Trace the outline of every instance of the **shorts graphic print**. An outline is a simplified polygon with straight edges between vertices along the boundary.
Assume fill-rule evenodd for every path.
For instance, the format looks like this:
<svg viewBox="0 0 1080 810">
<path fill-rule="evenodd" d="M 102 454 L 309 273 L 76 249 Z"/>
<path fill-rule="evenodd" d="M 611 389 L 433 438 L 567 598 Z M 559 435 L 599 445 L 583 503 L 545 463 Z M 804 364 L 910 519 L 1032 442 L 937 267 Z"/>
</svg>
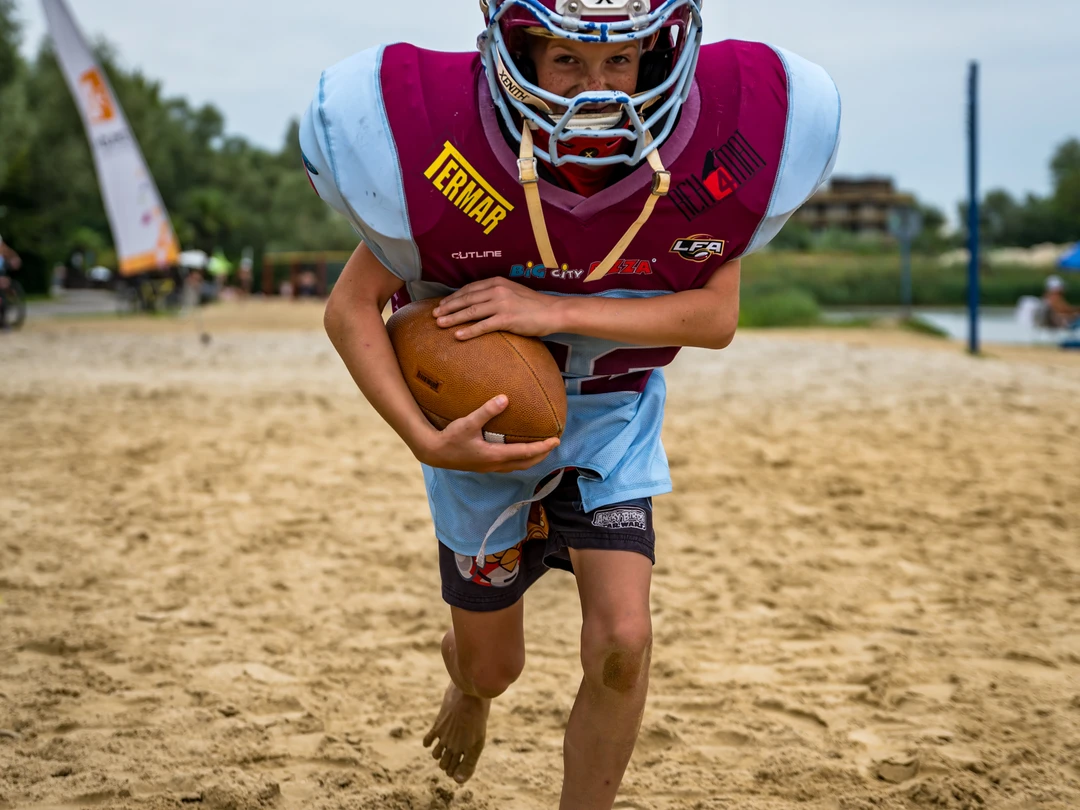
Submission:
<svg viewBox="0 0 1080 810">
<path fill-rule="evenodd" d="M 458 571 L 463 579 L 482 586 L 501 588 L 510 586 L 515 582 L 520 572 L 522 542 L 510 549 L 486 556 L 483 567 L 477 567 L 475 558 L 455 554 Z"/>
<path fill-rule="evenodd" d="M 535 503 L 531 506 L 526 539 L 510 549 L 486 556 L 483 567 L 477 567 L 475 558 L 455 553 L 457 569 L 463 580 L 487 587 L 502 588 L 510 586 L 517 580 L 521 570 L 522 550 L 525 543 L 534 540 L 546 540 L 548 536 L 548 527 L 547 516 L 541 503 Z"/>
<path fill-rule="evenodd" d="M 655 535 L 653 530 L 651 498 L 635 499 L 601 507 L 591 512 L 583 511 L 575 470 L 568 470 L 555 490 L 540 502 L 532 504 L 528 516 L 526 538 L 506 551 L 487 555 L 481 566 L 476 566 L 474 558 L 459 554 L 439 542 L 439 559 L 443 598 L 451 606 L 470 611 L 494 611 L 509 608 L 519 601 L 528 589 L 549 570 L 556 568 L 574 573 L 570 551 L 591 549 L 635 552 L 655 561 Z"/>
<path fill-rule="evenodd" d="M 624 506 L 613 508 L 601 509 L 594 512 L 592 522 L 593 527 L 608 529 L 626 529 L 630 528 L 645 531 L 647 527 L 647 514 L 643 508 L 632 506 Z"/>
</svg>

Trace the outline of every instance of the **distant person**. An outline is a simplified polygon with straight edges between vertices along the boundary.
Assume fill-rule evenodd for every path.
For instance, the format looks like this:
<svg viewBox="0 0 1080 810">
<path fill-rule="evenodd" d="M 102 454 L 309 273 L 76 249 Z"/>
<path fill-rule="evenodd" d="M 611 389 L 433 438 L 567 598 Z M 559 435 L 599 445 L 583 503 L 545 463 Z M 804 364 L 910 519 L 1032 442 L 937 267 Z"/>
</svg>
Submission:
<svg viewBox="0 0 1080 810">
<path fill-rule="evenodd" d="M 316 273 L 310 270 L 304 270 L 299 276 L 296 292 L 297 298 L 314 298 L 318 297 L 318 279 Z"/>
<path fill-rule="evenodd" d="M 184 280 L 184 287 L 182 295 L 182 300 L 184 308 L 191 309 L 196 308 L 201 305 L 202 297 L 202 290 L 205 279 L 203 272 L 199 269 L 191 269 L 186 276 Z"/>
<path fill-rule="evenodd" d="M 246 257 L 241 259 L 238 270 L 238 281 L 242 297 L 246 298 L 251 295 L 253 287 L 253 264 L 252 259 Z"/>
<path fill-rule="evenodd" d="M 85 273 L 85 262 L 84 255 L 80 250 L 76 250 L 71 253 L 66 262 L 69 272 L 69 281 L 72 287 L 83 288 L 87 287 L 87 281 Z"/>
<path fill-rule="evenodd" d="M 9 271 L 18 271 L 21 267 L 22 262 L 18 254 L 5 243 L 2 236 L 0 236 L 0 330 L 5 330 L 7 326 L 7 292 L 11 287 Z"/>
<path fill-rule="evenodd" d="M 1065 284 L 1061 277 L 1052 274 L 1046 281 L 1044 294 L 1042 298 L 1048 326 L 1070 330 L 1080 328 L 1080 307 L 1071 306 L 1064 296 Z"/>
<path fill-rule="evenodd" d="M 51 295 L 57 297 L 63 294 L 66 281 L 67 271 L 67 267 L 62 264 L 58 264 L 53 267 L 51 279 Z"/>
</svg>

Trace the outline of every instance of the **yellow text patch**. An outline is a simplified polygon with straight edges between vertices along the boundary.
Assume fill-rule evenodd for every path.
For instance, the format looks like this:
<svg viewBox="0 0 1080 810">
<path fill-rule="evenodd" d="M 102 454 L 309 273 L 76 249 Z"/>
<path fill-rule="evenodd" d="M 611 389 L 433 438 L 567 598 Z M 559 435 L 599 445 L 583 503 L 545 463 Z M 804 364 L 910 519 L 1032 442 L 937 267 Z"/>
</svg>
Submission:
<svg viewBox="0 0 1080 810">
<path fill-rule="evenodd" d="M 441 154 L 428 168 L 424 174 L 443 195 L 460 210 L 482 227 L 486 235 L 491 233 L 515 208 L 488 184 L 452 144 L 447 141 Z"/>
</svg>

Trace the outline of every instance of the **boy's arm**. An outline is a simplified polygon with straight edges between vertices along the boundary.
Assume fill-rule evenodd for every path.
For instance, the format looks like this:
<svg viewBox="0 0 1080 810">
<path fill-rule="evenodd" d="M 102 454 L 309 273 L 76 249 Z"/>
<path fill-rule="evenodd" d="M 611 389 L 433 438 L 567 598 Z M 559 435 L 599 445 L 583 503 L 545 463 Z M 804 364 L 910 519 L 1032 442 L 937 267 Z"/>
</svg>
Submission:
<svg viewBox="0 0 1080 810">
<path fill-rule="evenodd" d="M 703 288 L 643 299 L 552 296 L 537 292 L 507 279 L 492 279 L 467 285 L 444 299 L 435 312 L 439 326 L 450 328 L 471 321 L 479 322 L 456 332 L 459 339 L 465 340 L 488 332 L 500 330 L 540 337 L 559 332 L 576 334 L 643 346 L 687 346 L 721 349 L 729 345 L 736 331 L 739 314 L 740 261 L 736 260 L 722 266 Z"/>
<path fill-rule="evenodd" d="M 346 217 L 363 239 L 346 266 L 328 301 L 324 321 L 327 333 L 361 391 L 377 411 L 403 439 L 419 460 L 431 466 L 476 472 L 501 472 L 529 468 L 540 461 L 558 444 L 558 440 L 525 444 L 497 445 L 483 440 L 482 427 L 507 406 L 493 399 L 472 414 L 438 431 L 428 422 L 414 400 L 402 376 L 381 316 L 388 299 L 407 282 L 420 280 L 422 271 L 402 193 L 403 183 L 391 132 L 379 111 L 383 104 L 379 69 L 382 47 L 356 54 L 323 73 L 313 100 L 301 122 L 299 135 L 304 167 L 314 189 L 330 206 Z"/>
<path fill-rule="evenodd" d="M 560 331 L 645 346 L 686 346 L 716 349 L 726 348 L 733 340 L 738 325 L 741 263 L 737 259 L 721 267 L 702 288 L 647 299 L 623 299 L 595 297 L 562 299 Z"/>
</svg>

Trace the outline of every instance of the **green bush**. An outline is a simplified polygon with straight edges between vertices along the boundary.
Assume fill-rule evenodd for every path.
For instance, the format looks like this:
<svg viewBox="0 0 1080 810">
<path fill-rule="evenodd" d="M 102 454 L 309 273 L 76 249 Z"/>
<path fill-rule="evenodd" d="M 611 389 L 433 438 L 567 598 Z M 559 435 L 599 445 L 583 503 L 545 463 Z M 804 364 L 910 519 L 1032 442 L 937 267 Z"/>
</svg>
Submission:
<svg viewBox="0 0 1080 810">
<path fill-rule="evenodd" d="M 865 256 L 876 256 L 894 254 L 897 249 L 895 240 L 887 236 L 879 235 L 855 234 L 841 229 L 828 229 L 813 236 L 812 251 L 823 253 L 847 253 Z"/>
<path fill-rule="evenodd" d="M 739 327 L 759 328 L 793 326 L 811 326 L 819 323 L 821 319 L 820 308 L 812 295 L 801 289 L 795 288 L 760 290 L 751 286 L 743 290 L 741 297 Z"/>
<path fill-rule="evenodd" d="M 897 306 L 901 304 L 900 260 L 898 255 L 858 255 L 850 253 L 810 253 L 767 251 L 748 257 L 743 264 L 743 283 L 756 289 L 797 289 L 805 291 L 822 307 L 843 308 L 858 306 Z M 912 278 L 914 304 L 918 306 L 964 306 L 967 301 L 967 268 L 963 266 L 941 266 L 934 257 L 916 256 L 913 261 Z M 982 305 L 1013 306 L 1021 295 L 1041 295 L 1045 277 L 1049 271 L 1024 267 L 995 266 L 984 268 L 981 277 Z"/>
<path fill-rule="evenodd" d="M 812 230 L 806 225 L 796 219 L 791 219 L 783 227 L 770 244 L 770 249 L 774 250 L 803 251 L 808 251 L 812 249 L 814 242 L 814 236 Z"/>
</svg>

